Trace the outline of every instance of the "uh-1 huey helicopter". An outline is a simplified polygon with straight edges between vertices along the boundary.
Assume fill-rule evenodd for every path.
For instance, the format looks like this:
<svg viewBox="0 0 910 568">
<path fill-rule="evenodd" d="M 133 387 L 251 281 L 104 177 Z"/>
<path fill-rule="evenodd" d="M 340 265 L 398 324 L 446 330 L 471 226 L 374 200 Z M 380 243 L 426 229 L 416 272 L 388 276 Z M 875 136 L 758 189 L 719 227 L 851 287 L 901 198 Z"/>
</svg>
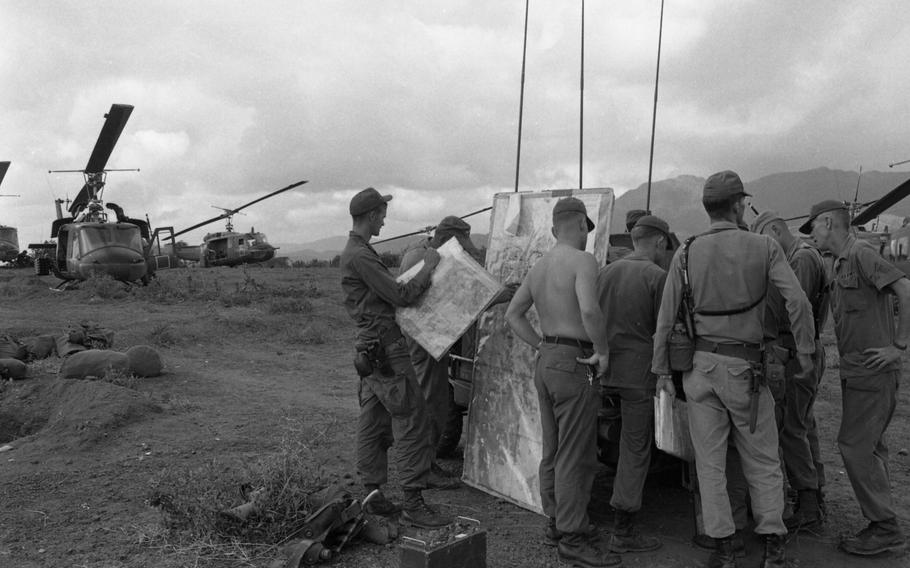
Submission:
<svg viewBox="0 0 910 568">
<path fill-rule="evenodd" d="M 61 198 L 55 201 L 57 217 L 53 222 L 50 236 L 55 242 L 28 245 L 36 252 L 35 267 L 37 274 L 44 275 L 51 271 L 65 283 L 84 280 L 94 275 L 104 274 L 122 282 L 147 281 L 150 273 L 146 260 L 151 241 L 148 221 L 126 217 L 120 207 L 113 203 L 107 203 L 106 208 L 114 212 L 114 219 L 110 220 L 101 199 L 108 171 L 138 171 L 138 169 L 124 170 L 105 169 L 107 162 L 125 126 L 134 107 L 130 105 L 113 104 L 106 115 L 104 124 L 84 170 L 53 170 L 48 172 L 81 172 L 86 180 L 75 199 L 67 203 L 69 216 L 64 215 Z"/>
<path fill-rule="evenodd" d="M 242 210 L 264 200 L 304 184 L 308 181 L 303 180 L 279 189 L 236 208 L 230 209 L 212 206 L 222 210 L 222 214 L 177 232 L 168 227 L 160 228 L 156 232 L 163 231 L 170 232 L 170 244 L 164 245 L 163 250 L 169 256 L 173 255 L 182 260 L 199 262 L 200 266 L 232 266 L 265 262 L 273 258 L 278 248 L 270 244 L 264 234 L 253 229 L 245 233 L 240 233 L 233 230 L 232 218 Z M 226 220 L 226 230 L 206 234 L 201 245 L 185 245 L 175 241 L 176 237 L 222 219 Z"/>
<path fill-rule="evenodd" d="M 5 262 L 15 262 L 20 255 L 18 236 L 16 228 L 0 224 L 0 261 Z M 0 162 L 0 183 L 1 185 L 10 165 L 10 161 Z M 0 194 L 0 197 L 19 197 L 16 195 Z"/>
</svg>

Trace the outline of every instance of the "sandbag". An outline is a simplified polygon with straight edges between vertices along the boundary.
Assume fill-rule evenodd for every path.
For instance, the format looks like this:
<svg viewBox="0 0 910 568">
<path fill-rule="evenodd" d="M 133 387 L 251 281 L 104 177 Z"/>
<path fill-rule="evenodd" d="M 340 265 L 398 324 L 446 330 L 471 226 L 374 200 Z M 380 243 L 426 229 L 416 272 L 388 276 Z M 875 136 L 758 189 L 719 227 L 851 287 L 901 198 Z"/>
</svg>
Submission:
<svg viewBox="0 0 910 568">
<path fill-rule="evenodd" d="M 145 345 L 140 345 L 129 348 L 125 353 L 129 360 L 129 369 L 132 374 L 141 377 L 154 377 L 162 374 L 163 366 L 163 362 L 159 353 L 152 347 Z"/>
<path fill-rule="evenodd" d="M 57 345 L 55 336 L 49 335 L 42 335 L 22 339 L 22 344 L 26 347 L 29 359 L 33 360 L 44 359 L 53 355 L 56 350 Z"/>
<path fill-rule="evenodd" d="M 85 350 L 73 354 L 66 358 L 60 368 L 59 376 L 63 378 L 75 378 L 80 379 L 90 377 L 103 378 L 111 372 L 120 372 L 126 374 L 130 373 L 129 359 L 125 353 L 107 350 Z"/>
<path fill-rule="evenodd" d="M 21 379 L 26 378 L 27 372 L 27 367 L 25 363 L 19 360 L 11 358 L 0 358 L 0 378 L 5 379 Z"/>
</svg>

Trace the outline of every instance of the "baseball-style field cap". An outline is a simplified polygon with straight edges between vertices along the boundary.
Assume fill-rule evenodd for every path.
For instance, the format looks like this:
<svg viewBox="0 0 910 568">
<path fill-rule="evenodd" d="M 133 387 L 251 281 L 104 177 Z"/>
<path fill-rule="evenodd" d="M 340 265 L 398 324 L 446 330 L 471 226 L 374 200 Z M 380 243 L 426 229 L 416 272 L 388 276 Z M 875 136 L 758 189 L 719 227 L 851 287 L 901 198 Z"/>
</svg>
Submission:
<svg viewBox="0 0 910 568">
<path fill-rule="evenodd" d="M 761 213 L 753 222 L 750 228 L 751 232 L 758 233 L 760 234 L 767 225 L 778 220 L 784 221 L 780 214 L 773 210 L 769 210 Z"/>
<path fill-rule="evenodd" d="M 812 222 L 820 215 L 824 213 L 836 210 L 847 210 L 848 206 L 845 202 L 836 200 L 825 200 L 812 206 L 809 217 L 805 223 L 799 227 L 799 231 L 804 234 L 811 234 L 812 230 Z"/>
<path fill-rule="evenodd" d="M 649 227 L 658 230 L 665 236 L 667 241 L 666 245 L 668 249 L 672 248 L 672 244 L 670 236 L 670 231 L 668 223 L 659 217 L 651 215 L 647 215 L 639 218 L 636 222 L 633 228 L 638 227 Z"/>
<path fill-rule="evenodd" d="M 357 216 L 362 215 L 386 203 L 392 199 L 392 195 L 382 195 L 376 189 L 369 187 L 359 192 L 350 200 L 349 211 L 352 216 Z"/>
<path fill-rule="evenodd" d="M 580 200 L 574 197 L 566 197 L 559 199 L 553 209 L 553 215 L 554 221 L 558 214 L 566 212 L 572 212 L 581 213 L 585 215 L 588 231 L 593 231 L 595 225 L 592 220 L 588 217 L 585 204 Z"/>
<path fill-rule="evenodd" d="M 726 170 L 711 175 L 707 179 L 704 185 L 703 192 L 703 198 L 715 198 L 719 199 L 733 197 L 739 195 L 751 196 L 751 194 L 747 193 L 739 176 L 734 171 Z"/>
<path fill-rule="evenodd" d="M 629 232 L 633 228 L 638 220 L 643 217 L 651 214 L 650 211 L 639 209 L 634 209 L 627 212 L 625 219 L 626 227 Z"/>
<path fill-rule="evenodd" d="M 447 216 L 441 220 L 435 229 L 436 233 L 457 233 L 470 234 L 471 227 L 467 222 L 456 216 Z"/>
</svg>

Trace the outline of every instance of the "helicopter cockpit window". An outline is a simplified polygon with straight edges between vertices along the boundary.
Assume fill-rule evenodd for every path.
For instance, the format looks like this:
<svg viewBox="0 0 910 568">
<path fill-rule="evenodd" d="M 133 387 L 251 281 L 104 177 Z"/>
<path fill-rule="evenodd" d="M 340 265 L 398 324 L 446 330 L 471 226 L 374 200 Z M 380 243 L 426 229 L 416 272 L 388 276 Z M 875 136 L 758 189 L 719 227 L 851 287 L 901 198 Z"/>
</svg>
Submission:
<svg viewBox="0 0 910 568">
<path fill-rule="evenodd" d="M 126 247 L 135 250 L 142 250 L 141 236 L 138 228 L 134 226 L 109 225 L 94 227 L 82 227 L 80 233 L 80 242 L 83 251 L 87 251 L 106 246 L 117 245 Z"/>
</svg>

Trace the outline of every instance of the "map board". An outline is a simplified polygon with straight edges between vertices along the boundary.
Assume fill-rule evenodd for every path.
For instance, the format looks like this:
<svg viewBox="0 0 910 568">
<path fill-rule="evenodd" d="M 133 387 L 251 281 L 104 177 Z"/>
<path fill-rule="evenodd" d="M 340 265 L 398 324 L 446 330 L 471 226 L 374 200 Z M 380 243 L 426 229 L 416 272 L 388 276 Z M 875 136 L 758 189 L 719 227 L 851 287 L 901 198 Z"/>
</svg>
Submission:
<svg viewBox="0 0 910 568">
<path fill-rule="evenodd" d="M 463 479 L 467 484 L 541 514 L 538 471 L 542 452 L 540 418 L 537 394 L 533 379 L 536 353 L 512 332 L 504 319 L 505 307 L 498 306 L 483 313 L 478 321 L 476 356 L 473 375 L 473 386 L 465 448 Z M 556 244 L 551 232 L 553 207 L 559 198 L 570 195 L 583 200 L 596 228 L 588 238 L 587 251 L 593 253 L 600 266 L 605 265 L 609 244 L 610 223 L 614 201 L 612 189 L 589 189 L 497 194 L 494 198 L 486 262 L 486 269 L 502 284 L 521 282 L 533 263 Z M 537 315 L 533 308 L 527 313 L 531 323 L 537 328 Z"/>
<path fill-rule="evenodd" d="M 480 264 L 464 251 L 457 239 L 452 238 L 437 249 L 441 260 L 431 276 L 431 285 L 415 304 L 396 310 L 396 319 L 402 331 L 419 343 L 435 360 L 440 360 L 500 291 L 501 286 Z M 399 282 L 406 282 L 413 278 L 425 264 L 422 260 L 398 277 Z"/>
</svg>

